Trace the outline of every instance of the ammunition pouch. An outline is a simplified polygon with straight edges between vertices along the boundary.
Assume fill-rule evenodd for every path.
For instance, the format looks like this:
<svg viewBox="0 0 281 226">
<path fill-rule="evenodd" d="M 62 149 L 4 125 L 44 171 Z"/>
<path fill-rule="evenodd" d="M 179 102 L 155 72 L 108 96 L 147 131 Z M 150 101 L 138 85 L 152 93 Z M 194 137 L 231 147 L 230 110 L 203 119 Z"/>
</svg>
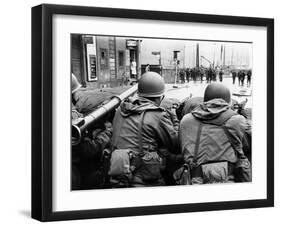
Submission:
<svg viewBox="0 0 281 226">
<path fill-rule="evenodd" d="M 231 163 L 226 161 L 221 161 L 223 162 L 211 162 L 203 164 L 191 170 L 191 183 L 194 184 L 202 184 L 223 183 L 232 182 L 234 179 L 233 173 L 234 169 L 234 164 Z"/>
<path fill-rule="evenodd" d="M 130 156 L 131 150 L 127 149 L 117 149 L 112 152 L 110 162 L 110 166 L 108 174 L 111 176 L 117 176 L 122 175 L 131 174 L 130 165 Z"/>
<path fill-rule="evenodd" d="M 252 178 L 251 169 L 251 165 L 247 157 L 240 157 L 238 160 L 238 161 L 235 166 L 234 171 L 235 181 L 238 182 L 251 182 Z"/>
<path fill-rule="evenodd" d="M 135 174 L 139 175 L 142 179 L 142 180 L 146 182 L 159 180 L 162 176 L 161 175 L 161 171 L 163 170 L 164 166 L 162 158 L 159 156 L 157 152 L 145 152 L 144 155 L 136 157 L 137 158 L 139 158 L 139 166 L 136 170 Z"/>
</svg>

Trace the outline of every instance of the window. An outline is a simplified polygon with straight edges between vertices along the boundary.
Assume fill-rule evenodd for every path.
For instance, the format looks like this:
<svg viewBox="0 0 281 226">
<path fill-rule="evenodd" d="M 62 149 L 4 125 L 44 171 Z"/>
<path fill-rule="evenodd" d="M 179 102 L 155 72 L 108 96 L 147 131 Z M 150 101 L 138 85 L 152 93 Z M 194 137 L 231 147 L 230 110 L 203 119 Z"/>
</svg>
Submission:
<svg viewBox="0 0 281 226">
<path fill-rule="evenodd" d="M 100 52 L 100 60 L 101 68 L 103 68 L 103 69 L 108 67 L 108 56 L 107 49 L 102 49 L 101 47 Z"/>
</svg>

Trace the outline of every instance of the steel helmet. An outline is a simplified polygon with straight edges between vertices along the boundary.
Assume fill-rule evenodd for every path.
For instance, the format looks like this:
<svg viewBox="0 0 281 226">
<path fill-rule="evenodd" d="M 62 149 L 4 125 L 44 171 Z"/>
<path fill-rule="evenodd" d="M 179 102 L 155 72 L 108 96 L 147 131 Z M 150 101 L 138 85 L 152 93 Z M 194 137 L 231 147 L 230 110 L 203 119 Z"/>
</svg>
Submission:
<svg viewBox="0 0 281 226">
<path fill-rule="evenodd" d="M 158 73 L 149 71 L 142 75 L 138 83 L 138 95 L 142 97 L 159 97 L 163 95 L 165 91 L 165 84 L 164 80 Z"/>
<path fill-rule="evenodd" d="M 72 93 L 76 92 L 81 86 L 81 85 L 78 81 L 75 75 L 72 73 L 72 78 L 71 85 Z"/>
<path fill-rule="evenodd" d="M 209 85 L 208 85 L 205 91 L 204 96 L 204 102 L 214 99 L 219 98 L 223 99 L 228 103 L 232 102 L 231 101 L 231 97 L 230 90 L 225 86 L 219 83 L 213 83 Z"/>
</svg>

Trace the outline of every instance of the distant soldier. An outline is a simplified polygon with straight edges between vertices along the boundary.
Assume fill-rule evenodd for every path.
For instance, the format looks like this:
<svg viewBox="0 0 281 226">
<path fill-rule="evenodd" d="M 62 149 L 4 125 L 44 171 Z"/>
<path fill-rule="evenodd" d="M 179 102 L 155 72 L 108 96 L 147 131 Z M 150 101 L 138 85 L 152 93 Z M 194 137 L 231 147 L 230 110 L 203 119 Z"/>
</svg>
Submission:
<svg viewBox="0 0 281 226">
<path fill-rule="evenodd" d="M 190 74 L 190 69 L 188 68 L 186 68 L 185 72 L 186 76 L 186 80 L 189 84 L 190 78 L 191 75 Z"/>
<path fill-rule="evenodd" d="M 165 169 L 165 157 L 170 156 L 169 153 L 175 154 L 179 153 L 178 131 L 178 125 L 172 121 L 176 117 L 171 117 L 171 113 L 160 106 L 165 90 L 165 86 L 163 78 L 158 74 L 154 72 L 148 72 L 143 74 L 138 84 L 138 97 L 131 102 L 123 102 L 116 113 L 113 122 L 113 134 L 112 143 L 115 150 L 112 152 L 110 173 L 112 183 L 118 187 L 118 180 L 124 186 L 142 187 L 143 186 L 158 186 L 166 184 L 162 174 Z"/>
<path fill-rule="evenodd" d="M 190 74 L 191 78 L 193 81 L 194 82 L 196 82 L 196 75 L 195 68 L 191 68 L 190 70 Z"/>
<path fill-rule="evenodd" d="M 242 70 L 241 73 L 241 85 L 244 86 L 245 77 L 246 75 L 244 70 Z"/>
<path fill-rule="evenodd" d="M 203 67 L 200 67 L 199 74 L 200 72 L 200 78 L 201 84 L 203 82 L 204 72 L 205 72 Z"/>
<path fill-rule="evenodd" d="M 180 124 L 180 140 L 182 151 L 186 165 L 184 167 L 188 170 L 190 179 L 185 181 L 188 184 L 222 183 L 231 182 L 247 182 L 251 181 L 251 166 L 249 161 L 243 152 L 244 140 L 246 130 L 250 130 L 250 126 L 244 117 L 230 109 L 231 98 L 229 89 L 221 84 L 214 83 L 207 86 L 204 96 L 204 102 L 196 108 L 190 113 L 184 116 Z"/>
<path fill-rule="evenodd" d="M 185 83 L 185 72 L 182 68 L 179 73 L 181 83 Z"/>
<path fill-rule="evenodd" d="M 211 65 L 207 71 L 207 83 L 210 83 L 212 80 L 213 73 L 212 70 Z"/>
<path fill-rule="evenodd" d="M 251 84 L 252 70 L 250 70 L 252 69 L 248 70 L 247 75 L 247 86 L 250 86 Z"/>
<path fill-rule="evenodd" d="M 237 74 L 238 76 L 238 80 L 239 86 L 243 83 L 241 82 L 242 76 L 242 70 L 239 70 Z"/>
<path fill-rule="evenodd" d="M 216 69 L 212 68 L 212 81 L 216 81 L 217 80 Z"/>
<path fill-rule="evenodd" d="M 219 73 L 219 79 L 221 83 L 223 80 L 223 70 L 220 70 Z"/>
<path fill-rule="evenodd" d="M 236 81 L 237 74 L 235 70 L 232 70 L 231 74 L 232 72 L 232 79 L 234 85 L 235 83 L 235 79 Z"/>
</svg>

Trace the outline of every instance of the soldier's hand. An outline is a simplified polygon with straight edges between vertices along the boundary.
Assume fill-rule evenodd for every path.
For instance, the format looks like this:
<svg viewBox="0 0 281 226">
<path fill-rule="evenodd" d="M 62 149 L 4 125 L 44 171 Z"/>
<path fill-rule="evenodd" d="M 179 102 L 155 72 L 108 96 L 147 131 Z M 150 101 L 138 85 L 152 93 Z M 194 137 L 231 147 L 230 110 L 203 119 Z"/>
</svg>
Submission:
<svg viewBox="0 0 281 226">
<path fill-rule="evenodd" d="M 98 135 L 99 134 L 103 131 L 101 130 L 103 129 L 99 128 L 92 131 L 92 137 L 91 138 L 93 139 L 97 137 Z"/>
<path fill-rule="evenodd" d="M 104 127 L 105 125 L 105 129 L 111 132 L 113 131 L 113 128 L 111 123 L 107 121 L 106 123 L 105 121 Z"/>
</svg>

